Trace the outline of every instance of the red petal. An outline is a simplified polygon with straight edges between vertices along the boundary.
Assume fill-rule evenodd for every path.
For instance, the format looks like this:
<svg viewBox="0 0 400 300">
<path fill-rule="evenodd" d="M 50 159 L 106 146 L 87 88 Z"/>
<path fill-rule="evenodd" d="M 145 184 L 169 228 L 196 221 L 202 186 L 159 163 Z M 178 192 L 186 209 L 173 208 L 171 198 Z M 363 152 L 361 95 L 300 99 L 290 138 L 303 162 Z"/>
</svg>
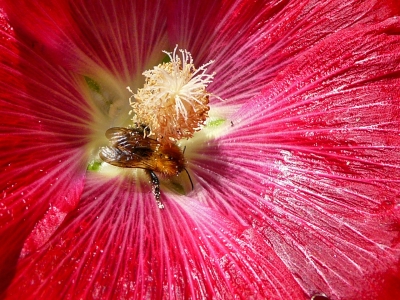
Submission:
<svg viewBox="0 0 400 300">
<path fill-rule="evenodd" d="M 322 39 L 327 38 L 339 30 L 363 23 L 369 23 L 385 19 L 399 12 L 399 4 L 389 1 L 373 0 L 361 1 L 325 0 L 321 1 L 295 0 L 254 1 L 250 0 L 222 1 L 189 1 L 181 0 L 169 9 L 168 31 L 172 44 L 178 44 L 192 52 L 194 58 L 202 63 L 212 59 L 216 60 L 211 68 L 217 72 L 216 79 L 210 87 L 211 91 L 225 100 L 224 105 L 228 102 L 237 105 L 249 99 L 255 95 L 289 63 L 299 55 L 317 43 Z"/>
<path fill-rule="evenodd" d="M 213 58 L 217 61 L 213 66 L 218 75 L 210 90 L 228 101 L 232 101 L 237 104 L 249 99 L 254 95 L 286 65 L 297 55 L 336 31 L 356 24 L 385 19 L 393 14 L 399 5 L 386 1 L 370 0 L 361 2 L 336 0 L 314 1 L 299 0 L 293 1 L 251 1 L 247 0 L 235 1 L 178 1 L 174 2 L 150 1 L 144 5 L 129 1 L 101 1 L 94 5 L 90 2 L 50 1 L 52 0 L 23 2 L 5 1 L 13 25 L 25 39 L 28 35 L 34 44 L 43 45 L 42 51 L 57 63 L 94 78 L 112 76 L 127 84 L 139 84 L 133 79 L 141 77 L 141 73 L 162 59 L 161 49 L 172 50 L 176 43 L 192 52 L 198 65 Z M 167 33 L 171 44 L 167 45 Z"/>
<path fill-rule="evenodd" d="M 12 277 L 17 260 L 24 246 L 24 255 L 45 243 L 51 234 L 61 222 L 66 213 L 74 208 L 80 196 L 86 167 L 86 150 L 83 146 L 87 143 L 89 117 L 88 106 L 79 94 L 77 81 L 75 77 L 55 67 L 44 60 L 25 44 L 20 43 L 14 38 L 12 29 L 2 31 L 5 38 L 1 40 L 0 83 L 1 97 L 0 101 L 1 113 L 0 136 L 0 170 L 3 175 L 0 179 L 1 192 L 0 211 L 0 291 L 5 288 Z M 57 211 L 57 217 L 52 215 L 51 211 Z M 43 225 L 51 223 L 51 227 L 44 228 Z"/>
<path fill-rule="evenodd" d="M 273 250 L 256 231 L 249 227 L 233 223 L 229 219 L 200 205 L 196 201 L 183 197 L 172 199 L 163 193 L 165 209 L 159 210 L 148 186 L 144 187 L 133 182 L 116 180 L 106 181 L 101 177 L 92 174 L 87 183 L 84 194 L 78 208 L 68 216 L 62 227 L 40 251 L 22 260 L 14 281 L 8 290 L 8 299 L 52 299 L 61 297 L 65 299 L 92 298 L 140 299 L 149 297 L 155 299 L 186 298 L 193 297 L 197 299 L 215 297 L 229 300 L 234 294 L 250 297 L 290 299 L 300 299 L 301 291 L 284 266 L 279 262 Z"/>
<path fill-rule="evenodd" d="M 395 295 L 400 293 L 399 278 L 400 234 L 400 130 L 400 25 L 397 17 L 376 26 L 364 26 L 340 32 L 324 40 L 295 60 L 274 80 L 265 89 L 264 94 L 254 98 L 235 118 L 229 134 L 203 151 L 193 164 L 195 176 L 209 195 L 203 198 L 210 206 L 253 226 L 272 246 L 281 260 L 292 272 L 298 282 L 310 297 L 317 293 L 325 293 L 331 299 L 382 299 L 391 294 Z"/>
<path fill-rule="evenodd" d="M 6 10 L 10 17 L 12 25 L 25 40 L 29 37 L 33 42 L 43 46 L 42 51 L 57 64 L 60 64 L 79 73 L 93 77 L 101 76 L 104 70 L 120 81 L 127 83 L 140 76 L 143 71 L 155 65 L 163 56 L 162 50 L 166 47 L 164 5 L 162 1 L 153 1 L 142 3 L 127 0 L 109 1 L 97 1 L 95 5 L 90 1 L 64 1 L 41 0 L 21 2 L 6 1 Z"/>
<path fill-rule="evenodd" d="M 88 108 L 73 83 L 79 80 L 39 59 L 28 66 L 35 52 L 21 53 L 21 68 L 11 69 L 2 61 L 3 73 L 10 71 L 22 81 L 17 83 L 3 74 L 1 84 L 7 96 L 0 102 L 5 114 L 1 143 L 10 145 L 2 150 L 11 163 L 3 161 L 0 166 L 9 177 L 0 181 L 7 186 L 6 203 L 18 213 L 3 228 L 8 248 L 0 254 L 12 255 L 12 264 L 28 232 L 37 224 L 25 246 L 24 255 L 9 293 L 10 297 L 86 297 L 147 295 L 206 296 L 229 296 L 232 291 L 248 296 L 295 298 L 301 295 L 293 276 L 307 293 L 325 292 L 335 298 L 362 296 L 366 291 L 377 297 L 381 291 L 377 286 L 397 293 L 399 246 L 398 240 L 399 220 L 398 201 L 399 197 L 398 110 L 398 39 L 384 36 L 399 30 L 388 23 L 385 29 L 346 31 L 329 38 L 290 64 L 278 80 L 272 82 L 262 95 L 241 112 L 233 127 L 237 132 L 220 141 L 220 146 L 202 153 L 216 160 L 214 166 L 199 160 L 196 173 L 207 193 L 199 194 L 215 211 L 185 200 L 188 204 L 168 201 L 170 209 L 164 214 L 157 209 L 150 194 L 146 197 L 128 187 L 118 187 L 116 182 L 102 186 L 100 178 L 91 179 L 79 208 L 70 215 L 55 235 L 50 235 L 65 215 L 75 204 L 81 187 L 85 139 L 88 134 Z M 32 39 L 41 41 L 58 55 L 65 53 L 83 64 L 87 63 L 79 51 L 87 46 L 81 33 L 90 29 L 90 15 L 87 25 L 81 17 L 85 31 L 75 28 L 67 38 L 74 47 L 58 48 L 71 18 L 67 7 L 60 26 L 53 32 L 50 27 L 48 41 L 39 30 L 50 23 L 33 24 Z M 91 43 L 88 53 L 95 54 L 94 62 L 118 74 L 123 66 L 114 63 L 114 56 L 98 55 Z M 56 193 L 55 202 L 71 194 L 71 205 L 54 214 L 48 210 L 52 192 Z M 61 169 L 64 177 L 72 176 L 76 181 L 66 178 L 54 189 L 46 190 L 51 172 L 55 173 Z M 42 12 L 51 13 L 47 8 L 39 8 L 38 20 L 57 21 L 57 16 L 46 17 Z M 28 194 L 29 212 L 24 214 L 20 195 L 21 191 Z M 52 227 L 47 233 L 40 230 L 49 219 Z M 270 76 L 269 71 L 256 79 L 260 84 Z M 51 236 L 50 240 L 37 252 L 31 252 Z M 14 51 L 3 46 L 2 51 L 13 57 Z M 248 96 L 256 92 L 251 89 L 242 89 Z M 105 45 L 99 52 L 107 54 L 110 49 Z M 102 6 L 100 16 L 108 16 Z M 41 166 L 48 174 L 40 175 Z M 386 14 L 378 9 L 377 16 Z M 17 241 L 11 240 L 23 232 Z M 36 223 L 43 214 L 44 221 Z M 13 225 L 18 229 L 10 234 Z M 361 16 L 356 13 L 349 19 Z M 214 171 L 216 176 L 206 174 Z M 39 67 L 42 62 L 45 72 Z"/>
</svg>

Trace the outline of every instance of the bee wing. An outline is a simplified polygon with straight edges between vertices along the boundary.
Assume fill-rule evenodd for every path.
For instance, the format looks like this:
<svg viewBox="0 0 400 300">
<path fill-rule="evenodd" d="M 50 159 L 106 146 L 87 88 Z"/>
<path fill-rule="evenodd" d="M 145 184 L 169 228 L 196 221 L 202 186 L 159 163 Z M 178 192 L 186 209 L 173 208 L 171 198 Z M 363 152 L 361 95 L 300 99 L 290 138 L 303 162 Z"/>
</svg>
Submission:
<svg viewBox="0 0 400 300">
<path fill-rule="evenodd" d="M 110 128 L 106 131 L 105 135 L 109 140 L 112 145 L 114 145 L 119 144 L 129 139 L 140 139 L 141 135 L 140 131 L 137 130 L 120 127 L 112 127 L 114 128 Z"/>
<path fill-rule="evenodd" d="M 100 151 L 99 155 L 102 160 L 112 165 L 125 168 L 140 168 L 147 169 L 151 168 L 151 164 L 149 164 L 149 158 L 144 157 L 139 154 L 127 151 L 124 151 L 118 148 L 114 147 L 103 147 Z"/>
<path fill-rule="evenodd" d="M 102 148 L 99 156 L 106 162 L 116 166 L 128 168 L 137 168 L 152 169 L 153 165 L 151 162 L 151 157 L 159 145 L 158 141 L 144 136 L 143 131 L 139 128 L 132 128 L 114 127 L 106 130 L 106 137 L 110 140 L 111 146 Z"/>
<path fill-rule="evenodd" d="M 154 150 L 161 144 L 156 140 L 145 136 L 142 128 L 132 128 L 115 127 L 109 128 L 106 132 L 106 136 L 109 140 L 112 146 L 127 150 L 134 151 L 143 148 L 143 149 L 148 148 Z"/>
</svg>

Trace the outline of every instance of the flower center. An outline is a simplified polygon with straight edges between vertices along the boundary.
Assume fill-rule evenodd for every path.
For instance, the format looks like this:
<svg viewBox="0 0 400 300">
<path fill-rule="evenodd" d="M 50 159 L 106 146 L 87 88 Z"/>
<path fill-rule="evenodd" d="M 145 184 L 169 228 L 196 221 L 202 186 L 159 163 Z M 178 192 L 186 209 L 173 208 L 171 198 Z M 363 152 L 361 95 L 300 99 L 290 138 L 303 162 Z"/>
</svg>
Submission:
<svg viewBox="0 0 400 300">
<path fill-rule="evenodd" d="M 186 163 L 196 156 L 196 149 L 210 139 L 215 137 L 229 129 L 230 125 L 226 121 L 231 111 L 225 105 L 222 110 L 216 106 L 210 112 L 209 103 L 209 97 L 221 98 L 207 91 L 207 87 L 214 80 L 214 73 L 207 73 L 207 67 L 214 62 L 212 60 L 198 68 L 194 67 L 192 55 L 186 50 L 181 50 L 176 47 L 172 53 L 164 51 L 168 56 L 170 61 L 157 65 L 152 69 L 144 72 L 145 82 L 143 88 L 138 88 L 136 93 L 132 92 L 133 86 L 125 88 L 127 84 L 117 82 L 113 76 L 104 74 L 95 80 L 85 76 L 86 86 L 85 94 L 89 97 L 94 113 L 93 133 L 88 148 L 90 159 L 87 169 L 91 171 L 100 172 L 104 175 L 114 177 L 131 177 L 143 179 L 151 182 L 155 197 L 160 208 L 163 206 L 160 193 L 160 182 L 168 188 L 180 194 L 184 194 L 193 189 L 190 173 L 186 168 Z M 127 112 L 131 109 L 133 125 Z"/>
<path fill-rule="evenodd" d="M 206 87 L 211 83 L 214 77 L 214 73 L 210 74 L 207 73 L 207 68 L 213 61 L 208 62 L 197 69 L 195 68 L 191 54 L 186 50 L 179 49 L 181 56 L 180 58 L 177 52 L 177 46 L 172 53 L 164 51 L 170 58 L 170 62 L 160 64 L 151 70 L 147 70 L 142 74 L 146 77 L 145 83 L 143 88 L 139 88 L 135 95 L 128 86 L 128 90 L 133 94 L 130 99 L 132 119 L 133 123 L 137 126 L 146 125 L 150 130 L 150 136 L 153 135 L 158 140 L 164 139 L 174 142 L 183 138 L 189 138 L 193 136 L 194 132 L 199 131 L 202 127 L 208 116 L 209 106 L 208 107 L 210 93 L 206 92 Z"/>
</svg>

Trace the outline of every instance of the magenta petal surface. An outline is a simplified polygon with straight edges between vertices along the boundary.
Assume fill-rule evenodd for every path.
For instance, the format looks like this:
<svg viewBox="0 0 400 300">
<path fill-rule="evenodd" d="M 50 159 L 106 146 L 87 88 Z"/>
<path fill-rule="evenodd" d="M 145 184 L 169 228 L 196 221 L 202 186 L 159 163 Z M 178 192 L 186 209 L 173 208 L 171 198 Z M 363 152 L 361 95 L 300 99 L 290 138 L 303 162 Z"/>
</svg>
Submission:
<svg viewBox="0 0 400 300">
<path fill-rule="evenodd" d="M 258 232 L 249 226 L 239 224 L 185 196 L 177 201 L 165 196 L 165 204 L 168 209 L 159 210 L 149 189 L 134 182 L 115 180 L 107 181 L 93 173 L 88 179 L 79 205 L 75 211 L 69 214 L 63 225 L 44 247 L 30 256 L 21 260 L 14 282 L 8 289 L 9 299 L 18 299 L 23 295 L 28 295 L 34 299 L 48 298 L 82 299 L 133 299 L 208 298 L 233 299 L 234 295 L 251 297 L 296 299 L 303 293 L 286 268 L 279 260 L 272 249 Z"/>
<path fill-rule="evenodd" d="M 317 294 L 325 294 L 331 299 L 378 299 L 399 298 L 400 218 L 400 144 L 399 140 L 400 116 L 400 27 L 398 17 L 389 18 L 399 7 L 395 2 L 369 0 L 365 1 L 147 1 L 143 3 L 132 1 L 50 1 L 7 1 L 6 8 L 15 31 L 1 18 L 0 79 L 0 161 L 2 197 L 0 203 L 0 295 L 10 299 L 130 299 L 135 298 L 308 299 Z M 212 106 L 242 108 L 226 122 L 232 125 L 217 138 L 187 148 L 188 169 L 195 184 L 194 190 L 182 196 L 162 183 L 163 210 L 158 209 L 146 180 L 139 182 L 131 177 L 111 178 L 101 172 L 87 171 L 92 135 L 101 131 L 94 123 L 109 126 L 114 120 L 98 113 L 91 100 L 84 75 L 124 91 L 128 82 L 139 83 L 141 71 L 162 59 L 161 49 L 171 50 L 176 44 L 186 47 L 200 63 L 215 59 L 213 66 L 218 78 L 209 89 L 226 101 L 212 100 Z"/>
<path fill-rule="evenodd" d="M 221 96 L 225 101 L 222 106 L 229 102 L 235 106 L 248 100 L 257 93 L 288 64 L 299 55 L 323 39 L 328 38 L 339 30 L 352 27 L 356 24 L 367 24 L 382 20 L 399 12 L 399 4 L 393 1 L 368 0 L 364 1 L 322 0 L 313 1 L 303 0 L 295 0 L 251 1 L 247 0 L 225 1 L 191 1 L 179 0 L 177 5 L 170 8 L 168 22 L 168 34 L 172 43 L 177 43 L 187 48 L 202 62 L 213 59 L 217 62 L 211 67 L 217 74 L 217 80 L 209 87 L 215 94 Z"/>
<path fill-rule="evenodd" d="M 42 59 L 34 50 L 16 41 L 13 31 L 5 27 L 2 32 L 0 83 L 1 97 L 0 101 L 1 111 L 0 134 L 0 168 L 2 175 L 0 179 L 1 192 L 0 209 L 0 290 L 4 288 L 12 277 L 19 256 L 28 254 L 44 244 L 61 223 L 68 212 L 73 209 L 78 202 L 82 191 L 86 170 L 86 163 L 83 159 L 86 155 L 83 147 L 88 130 L 86 126 L 88 121 L 87 106 L 82 100 L 75 86 L 76 78 L 72 75 Z"/>
<path fill-rule="evenodd" d="M 106 70 L 116 79 L 127 82 L 140 75 L 147 68 L 151 67 L 155 64 L 153 55 L 159 59 L 163 57 L 161 50 L 165 49 L 166 42 L 165 35 L 165 15 L 163 9 L 164 1 L 147 1 L 143 3 L 132 1 L 97 1 L 95 5 L 90 1 L 69 1 L 63 0 L 57 1 L 45 0 L 43 1 L 21 1 L 17 3 L 10 1 L 6 1 L 6 7 L 15 30 L 22 36 L 41 46 L 48 59 L 73 71 L 93 77 L 99 76 L 99 72 Z"/>
<path fill-rule="evenodd" d="M 390 1 L 369 0 L 360 2 L 355 0 L 349 1 L 337 0 L 311 1 L 303 0 L 281 1 L 251 1 L 247 0 L 227 1 L 147 1 L 143 5 L 134 1 L 119 0 L 115 1 L 103 0 L 94 5 L 89 1 L 44 1 L 6 2 L 13 26 L 34 43 L 41 46 L 49 59 L 67 68 L 92 77 L 98 76 L 105 70 L 123 82 L 130 83 L 138 78 L 142 83 L 141 73 L 163 59 L 161 50 L 165 49 L 170 51 L 177 45 L 187 49 L 194 55 L 196 65 L 200 65 L 212 59 L 216 61 L 212 68 L 218 74 L 217 79 L 210 87 L 211 91 L 233 105 L 242 104 L 256 94 L 284 67 L 299 54 L 321 40 L 340 30 L 362 23 L 369 23 L 384 19 L 400 9 Z M 219 102 L 217 98 L 213 98 L 212 102 Z"/>
<path fill-rule="evenodd" d="M 363 26 L 343 31 L 321 42 L 294 61 L 256 97 L 240 110 L 232 121 L 231 132 L 202 151 L 195 162 L 197 177 L 210 196 L 205 198 L 211 207 L 254 227 L 269 243 L 308 295 L 323 293 L 333 299 L 383 299 L 399 294 L 400 220 L 400 141 L 399 137 L 400 115 L 400 64 L 399 39 L 400 25 L 397 17 L 375 26 Z"/>
</svg>

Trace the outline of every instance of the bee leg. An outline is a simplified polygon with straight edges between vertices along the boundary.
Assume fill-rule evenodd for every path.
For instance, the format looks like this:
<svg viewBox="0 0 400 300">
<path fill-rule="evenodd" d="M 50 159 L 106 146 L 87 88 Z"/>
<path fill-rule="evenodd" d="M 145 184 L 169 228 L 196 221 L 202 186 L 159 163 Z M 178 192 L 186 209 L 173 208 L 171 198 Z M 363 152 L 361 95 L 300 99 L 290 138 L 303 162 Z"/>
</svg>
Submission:
<svg viewBox="0 0 400 300">
<path fill-rule="evenodd" d="M 161 209 L 165 208 L 164 207 L 164 206 L 160 199 L 160 185 L 159 180 L 157 176 L 154 172 L 150 170 L 146 170 L 150 177 L 152 186 L 152 190 L 156 200 L 157 204 L 157 206 Z"/>
</svg>

